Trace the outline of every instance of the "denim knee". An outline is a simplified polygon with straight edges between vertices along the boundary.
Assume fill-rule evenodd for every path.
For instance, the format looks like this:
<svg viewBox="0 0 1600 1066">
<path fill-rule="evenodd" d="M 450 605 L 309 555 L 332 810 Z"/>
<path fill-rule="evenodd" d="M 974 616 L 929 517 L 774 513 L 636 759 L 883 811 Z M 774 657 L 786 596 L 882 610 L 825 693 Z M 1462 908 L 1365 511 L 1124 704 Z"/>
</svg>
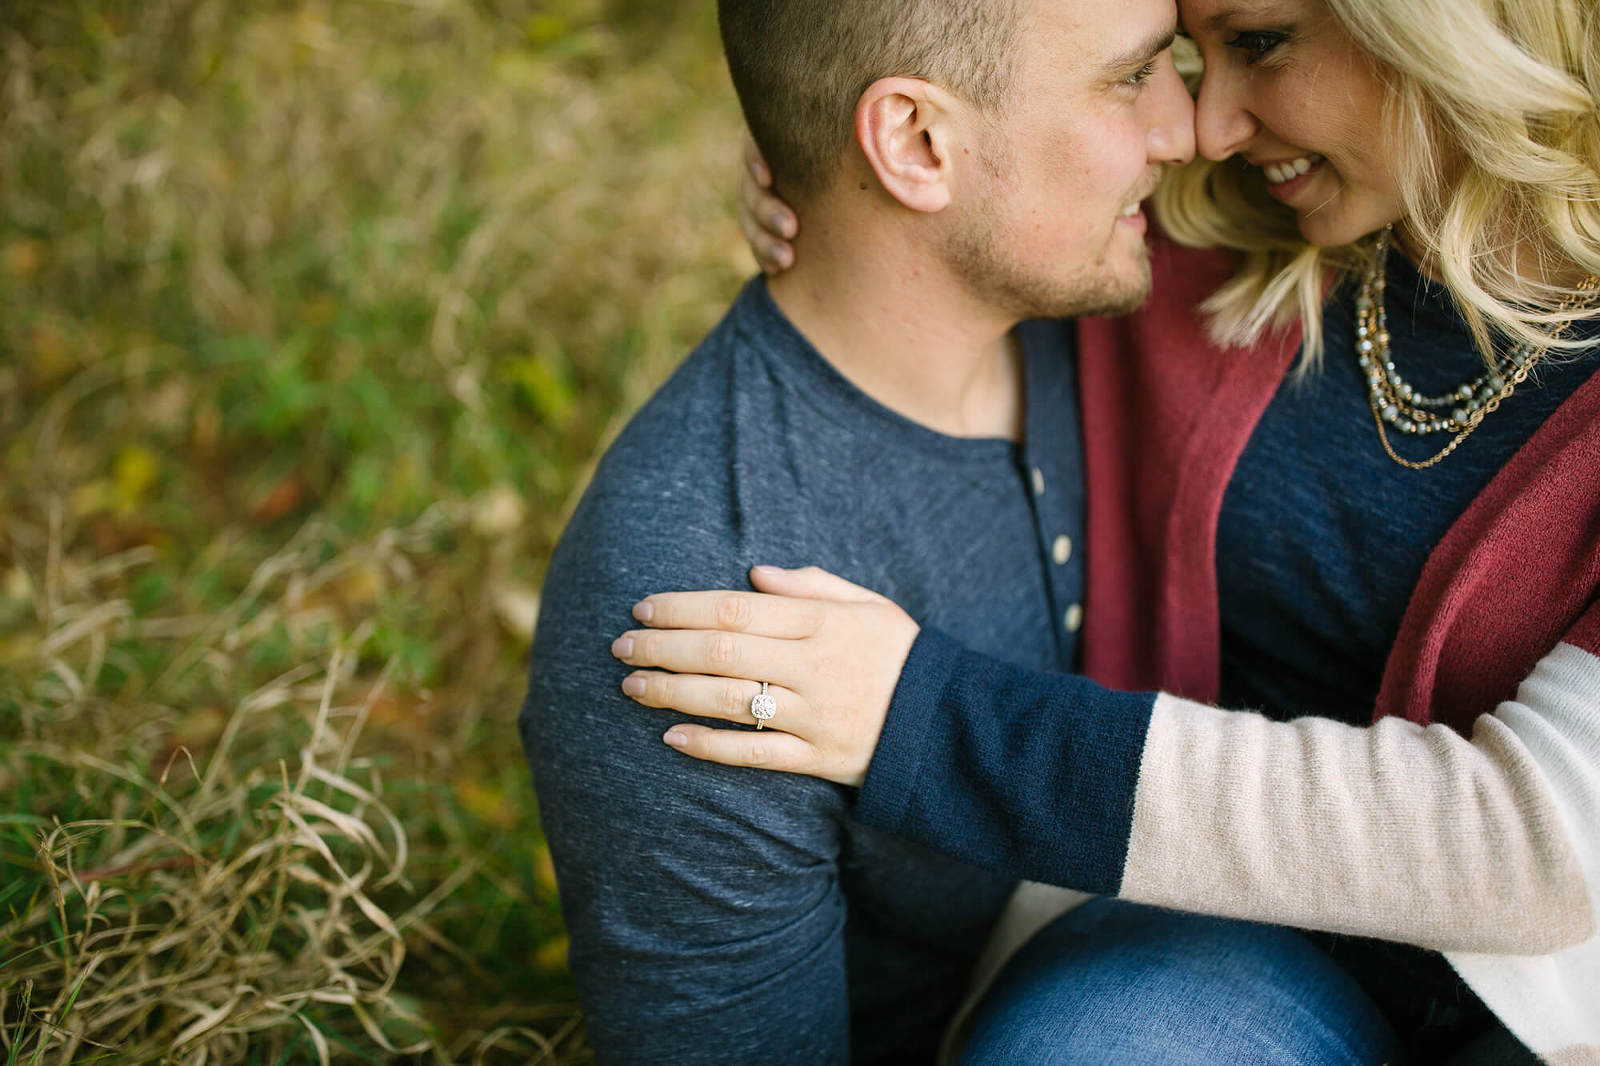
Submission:
<svg viewBox="0 0 1600 1066">
<path fill-rule="evenodd" d="M 1303 1066 L 1365 1066 L 1399 1061 L 1398 1044 L 1389 1025 L 1351 977 L 1293 930 L 1166 911 L 1102 898 L 1069 913 L 1042 931 L 1011 960 L 980 1007 L 964 1052 L 964 1063 L 1092 1066 L 1129 1063 L 1187 1066 L 1269 1063 Z"/>
</svg>

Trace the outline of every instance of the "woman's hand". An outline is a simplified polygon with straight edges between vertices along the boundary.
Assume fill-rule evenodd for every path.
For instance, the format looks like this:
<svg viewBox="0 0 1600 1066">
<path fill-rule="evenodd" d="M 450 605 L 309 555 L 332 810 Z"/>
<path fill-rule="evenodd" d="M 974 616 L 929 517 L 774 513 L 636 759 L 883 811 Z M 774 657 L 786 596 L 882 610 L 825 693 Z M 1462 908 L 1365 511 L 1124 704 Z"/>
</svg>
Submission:
<svg viewBox="0 0 1600 1066">
<path fill-rule="evenodd" d="M 771 173 L 753 140 L 746 136 L 744 152 L 745 172 L 741 181 L 739 223 L 761 269 L 768 274 L 778 274 L 794 264 L 794 248 L 789 242 L 798 234 L 798 219 L 793 210 L 771 191 L 773 181 Z"/>
<path fill-rule="evenodd" d="M 639 669 L 623 680 L 623 692 L 644 705 L 673 709 L 701 717 L 755 725 L 751 704 L 765 680 L 776 711 L 758 732 L 678 724 L 667 731 L 663 741 L 695 757 L 721 763 L 804 773 L 858 788 L 864 780 L 901 671 L 920 627 L 890 600 L 816 568 L 788 571 L 770 567 L 753 568 L 752 583 L 765 594 L 719 591 L 656 594 L 638 603 L 632 613 L 651 629 L 628 631 L 613 644 L 613 655 Z"/>
</svg>

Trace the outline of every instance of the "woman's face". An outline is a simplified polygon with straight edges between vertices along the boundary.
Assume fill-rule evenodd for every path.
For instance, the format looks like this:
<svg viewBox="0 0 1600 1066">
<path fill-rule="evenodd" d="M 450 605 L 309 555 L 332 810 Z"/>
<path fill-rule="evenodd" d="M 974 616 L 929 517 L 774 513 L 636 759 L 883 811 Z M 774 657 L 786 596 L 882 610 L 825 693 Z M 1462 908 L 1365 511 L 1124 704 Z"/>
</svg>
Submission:
<svg viewBox="0 0 1600 1066">
<path fill-rule="evenodd" d="M 1178 0 L 1183 28 L 1198 46 L 1204 61 L 1204 74 L 1196 105 L 1196 149 L 1213 161 L 1237 154 L 1263 171 L 1269 193 L 1295 210 L 1303 236 L 1315 245 L 1344 245 L 1399 219 L 1403 211 L 1391 147 L 1394 139 L 1384 119 L 1383 104 L 1387 91 L 1377 72 L 1321 0 Z"/>
</svg>

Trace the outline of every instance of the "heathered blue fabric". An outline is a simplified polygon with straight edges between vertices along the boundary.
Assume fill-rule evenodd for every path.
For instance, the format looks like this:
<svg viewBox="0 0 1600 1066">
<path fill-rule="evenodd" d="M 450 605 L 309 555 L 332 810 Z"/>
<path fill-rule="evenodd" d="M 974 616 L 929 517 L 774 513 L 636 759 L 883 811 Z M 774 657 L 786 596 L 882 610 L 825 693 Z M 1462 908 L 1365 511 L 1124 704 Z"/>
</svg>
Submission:
<svg viewBox="0 0 1600 1066">
<path fill-rule="evenodd" d="M 1324 311 L 1324 369 L 1298 382 L 1285 380 L 1256 426 L 1227 486 L 1218 525 L 1216 553 L 1221 631 L 1221 706 L 1258 709 L 1277 720 L 1313 714 L 1357 725 L 1370 722 L 1386 660 L 1427 557 L 1477 494 L 1559 405 L 1600 366 L 1596 353 L 1548 362 L 1445 460 L 1421 472 L 1399 466 L 1383 452 L 1368 404 L 1366 383 L 1354 358 L 1353 292 L 1346 288 Z M 1404 378 L 1430 395 L 1444 392 L 1482 373 L 1483 363 L 1445 289 L 1427 282 L 1403 255 L 1389 254 L 1386 296 L 1393 359 Z M 1397 451 L 1414 461 L 1430 457 L 1449 441 L 1445 434 L 1413 439 L 1390 433 Z"/>
<path fill-rule="evenodd" d="M 1078 675 L 1036 672 L 988 657 L 936 628 L 925 627 L 912 647 L 856 809 L 861 820 L 994 870 L 1090 892 L 1116 894 L 1123 876 L 1140 764 L 1155 696 L 1110 691 Z"/>
<path fill-rule="evenodd" d="M 920 619 L 945 627 L 967 645 L 1036 671 L 1067 668 L 1076 648 L 1060 619 L 1083 592 L 1078 551 L 1062 566 L 1048 552 L 1058 534 L 1081 545 L 1081 481 L 1070 332 L 1060 323 L 1026 323 L 1027 443 L 950 438 L 902 418 L 851 386 L 783 319 L 759 278 L 610 449 L 560 543 L 547 576 L 521 728 L 555 864 L 582 1003 L 601 1064 L 927 1062 L 1012 881 L 866 827 L 852 816 L 849 790 L 809 778 L 700 763 L 667 748 L 659 737 L 680 716 L 638 706 L 618 691 L 627 670 L 608 653 L 612 638 L 634 626 L 629 607 L 653 591 L 746 586 L 751 564 L 820 565 L 892 597 Z M 1032 491 L 1034 467 L 1045 491 Z"/>
</svg>

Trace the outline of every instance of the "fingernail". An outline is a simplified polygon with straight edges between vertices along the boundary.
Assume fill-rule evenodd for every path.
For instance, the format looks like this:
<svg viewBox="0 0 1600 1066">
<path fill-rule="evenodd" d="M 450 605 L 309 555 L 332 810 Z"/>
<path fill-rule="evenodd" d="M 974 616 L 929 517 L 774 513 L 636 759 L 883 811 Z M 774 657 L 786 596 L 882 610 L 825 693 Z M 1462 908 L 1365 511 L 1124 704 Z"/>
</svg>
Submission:
<svg viewBox="0 0 1600 1066">
<path fill-rule="evenodd" d="M 647 600 L 636 603 L 632 609 L 632 614 L 634 618 L 642 622 L 648 622 L 652 620 L 654 612 L 654 608 L 652 603 Z"/>
<path fill-rule="evenodd" d="M 619 659 L 626 659 L 633 654 L 634 646 L 633 637 L 623 636 L 616 639 L 611 647 L 612 654 Z"/>
<path fill-rule="evenodd" d="M 784 571 L 780 568 L 775 566 L 763 564 L 754 567 L 754 573 L 764 577 L 773 577 L 781 575 Z"/>
<path fill-rule="evenodd" d="M 644 694 L 646 686 L 644 678 L 634 675 L 629 675 L 622 683 L 622 692 L 631 697 L 639 697 Z"/>
<path fill-rule="evenodd" d="M 663 737 L 663 741 L 670 746 L 680 750 L 686 747 L 688 743 L 688 738 L 681 733 L 675 730 L 669 730 Z"/>
</svg>

